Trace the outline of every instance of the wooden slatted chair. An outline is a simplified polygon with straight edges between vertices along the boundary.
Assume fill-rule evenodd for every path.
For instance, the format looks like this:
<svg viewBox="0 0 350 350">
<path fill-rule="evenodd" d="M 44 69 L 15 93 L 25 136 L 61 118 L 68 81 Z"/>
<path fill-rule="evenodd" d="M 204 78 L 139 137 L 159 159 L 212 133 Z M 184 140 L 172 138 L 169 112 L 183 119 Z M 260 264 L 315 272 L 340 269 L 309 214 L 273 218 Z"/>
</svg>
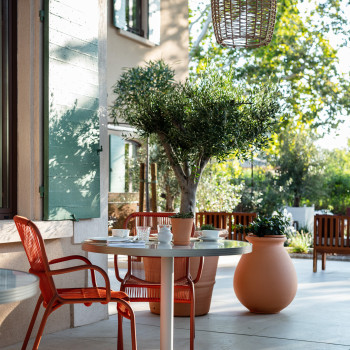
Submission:
<svg viewBox="0 0 350 350">
<path fill-rule="evenodd" d="M 241 233 L 234 228 L 234 225 L 240 224 L 247 225 L 255 219 L 257 215 L 256 213 L 234 212 L 230 213 L 224 212 L 197 212 L 196 215 L 196 226 L 200 227 L 205 224 L 211 224 L 217 228 L 226 229 L 228 232 L 228 238 L 231 239 L 241 241 L 245 241 L 245 233 Z"/>
<path fill-rule="evenodd" d="M 342 254 L 350 254 L 350 216 L 334 215 L 315 215 L 314 220 L 314 232 L 313 255 L 313 271 L 317 273 L 317 254 L 322 254 L 322 270 L 325 270 L 326 266 L 326 255 L 331 253 Z"/>
<path fill-rule="evenodd" d="M 121 284 L 120 290 L 126 292 L 129 296 L 131 302 L 160 302 L 160 272 L 158 267 L 160 264 L 160 258 L 156 257 L 144 257 L 140 259 L 137 257 L 128 257 L 128 262 L 127 271 L 124 277 L 120 277 L 118 262 L 118 256 L 114 255 L 115 274 L 116 278 Z M 195 301 L 194 286 L 200 279 L 203 267 L 203 257 L 199 258 L 193 258 L 199 260 L 197 274 L 194 280 L 190 273 L 190 258 L 175 258 L 174 265 L 174 303 L 186 303 L 191 305 L 190 310 L 190 349 L 194 350 L 195 324 Z M 164 213 L 137 212 L 129 215 L 124 224 L 124 228 L 129 228 L 133 234 L 136 226 L 151 226 L 151 233 L 157 233 L 157 224 L 170 224 L 170 220 L 169 216 L 174 215 L 174 213 Z M 158 266 L 153 270 L 144 269 L 145 265 L 149 265 Z M 193 224 L 192 236 L 195 228 Z"/>
<path fill-rule="evenodd" d="M 33 350 L 37 350 L 49 315 L 63 305 L 68 304 L 84 304 L 87 306 L 97 302 L 104 304 L 111 302 L 117 302 L 118 320 L 118 350 L 123 350 L 122 321 L 123 316 L 131 321 L 131 327 L 132 349 L 137 350 L 135 320 L 133 311 L 129 303 L 129 298 L 126 293 L 118 291 L 112 291 L 110 288 L 110 282 L 108 276 L 104 270 L 97 266 L 91 264 L 89 260 L 83 256 L 77 255 L 68 256 L 48 261 L 43 240 L 38 228 L 33 222 L 23 217 L 15 216 L 14 220 L 22 242 L 31 267 L 29 272 L 39 277 L 40 282 L 39 284 L 41 293 L 38 300 L 22 346 L 22 350 L 26 349 L 34 325 L 41 305 L 46 308 L 33 346 Z M 91 275 L 92 287 L 88 288 L 56 288 L 53 277 L 55 276 L 78 271 L 85 271 L 90 270 Z M 51 269 L 52 265 L 71 260 L 79 260 L 86 264 L 68 268 L 56 269 Z M 105 282 L 105 287 L 97 287 L 95 275 L 95 271 L 99 272 L 102 276 Z"/>
</svg>

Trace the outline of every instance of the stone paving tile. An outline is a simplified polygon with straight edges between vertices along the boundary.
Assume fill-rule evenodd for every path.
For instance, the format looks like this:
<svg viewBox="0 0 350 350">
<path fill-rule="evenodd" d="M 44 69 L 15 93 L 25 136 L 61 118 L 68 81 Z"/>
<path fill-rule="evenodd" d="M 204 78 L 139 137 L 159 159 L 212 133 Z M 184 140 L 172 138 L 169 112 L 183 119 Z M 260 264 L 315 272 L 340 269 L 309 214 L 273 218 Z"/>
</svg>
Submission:
<svg viewBox="0 0 350 350">
<path fill-rule="evenodd" d="M 258 315 L 250 313 L 240 304 L 234 294 L 232 281 L 236 260 L 224 259 L 220 263 L 213 295 L 210 314 L 196 318 L 196 331 L 195 348 L 201 350 L 305 350 L 350 350 L 350 263 L 345 261 L 327 261 L 327 271 L 312 272 L 312 260 L 298 259 L 293 259 L 297 272 L 299 282 L 297 295 L 293 302 L 279 314 L 271 315 Z M 105 350 L 116 349 L 117 339 L 117 318 L 114 314 L 110 319 L 93 324 L 50 334 L 44 336 L 40 345 L 40 350 L 56 350 L 61 349 L 88 350 L 96 349 Z M 136 314 L 138 346 L 138 350 L 159 350 L 159 317 L 149 312 L 147 303 L 134 303 L 133 306 Z M 174 350 L 180 350 L 189 349 L 189 318 L 175 318 L 174 343 Z M 126 350 L 131 348 L 129 323 L 124 321 L 124 346 Z M 17 350 L 21 348 L 21 344 L 14 344 L 1 350 Z M 111 305 L 111 310 L 115 310 L 115 306 Z M 114 273 L 110 270 L 111 278 Z M 114 288 L 118 285 L 113 282 Z"/>
</svg>

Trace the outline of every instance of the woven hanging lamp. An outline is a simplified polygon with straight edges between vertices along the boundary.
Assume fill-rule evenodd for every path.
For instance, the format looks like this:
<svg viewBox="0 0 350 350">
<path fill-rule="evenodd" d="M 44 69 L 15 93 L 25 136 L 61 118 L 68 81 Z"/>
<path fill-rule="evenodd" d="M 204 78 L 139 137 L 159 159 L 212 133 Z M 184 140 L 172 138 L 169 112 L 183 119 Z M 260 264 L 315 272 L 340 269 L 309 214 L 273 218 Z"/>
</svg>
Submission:
<svg viewBox="0 0 350 350">
<path fill-rule="evenodd" d="M 216 39 L 219 44 L 226 47 L 239 47 L 254 48 L 268 45 L 272 38 L 276 17 L 276 6 L 277 0 L 211 0 L 212 16 L 212 20 Z"/>
</svg>

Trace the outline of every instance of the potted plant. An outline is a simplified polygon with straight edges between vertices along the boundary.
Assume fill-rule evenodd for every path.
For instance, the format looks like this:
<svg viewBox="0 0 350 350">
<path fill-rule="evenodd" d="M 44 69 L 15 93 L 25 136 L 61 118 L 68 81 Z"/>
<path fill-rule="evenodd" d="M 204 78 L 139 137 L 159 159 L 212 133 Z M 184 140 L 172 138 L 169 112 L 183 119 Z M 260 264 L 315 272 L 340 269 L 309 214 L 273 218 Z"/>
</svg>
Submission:
<svg viewBox="0 0 350 350">
<path fill-rule="evenodd" d="M 193 226 L 194 219 L 194 215 L 192 211 L 187 213 L 178 213 L 172 216 L 170 216 L 172 228 L 173 238 L 173 244 L 176 245 L 188 245 L 190 242 L 190 238 Z"/>
<path fill-rule="evenodd" d="M 280 311 L 290 304 L 294 298 L 297 290 L 297 277 L 295 269 L 291 259 L 284 247 L 284 243 L 286 240 L 286 234 L 290 227 L 289 219 L 281 213 L 275 213 L 269 217 L 258 216 L 249 226 L 237 225 L 237 229 L 249 232 L 245 239 L 253 245 L 252 252 L 241 257 L 234 274 L 234 288 L 236 295 L 240 302 L 252 312 L 257 313 L 276 313 Z"/>
<path fill-rule="evenodd" d="M 270 133 L 278 118 L 279 107 L 277 90 L 268 85 L 249 90 L 234 86 L 235 73 L 232 69 L 221 74 L 208 68 L 200 77 L 188 79 L 184 82 L 175 82 L 175 72 L 163 60 L 147 62 L 144 66 L 126 69 L 113 88 L 116 98 L 111 108 L 111 116 L 115 123 L 124 122 L 137 129 L 140 137 L 154 136 L 162 146 L 178 182 L 181 192 L 180 213 L 195 213 L 196 191 L 203 171 L 212 157 L 222 160 L 233 153 L 239 158 L 250 154 L 252 147 L 259 149 L 266 145 Z M 196 315 L 201 306 L 197 291 L 201 284 L 196 284 Z M 218 258 L 205 260 L 205 271 L 210 264 L 217 264 Z M 212 288 L 203 287 L 211 292 Z"/>
<path fill-rule="evenodd" d="M 237 87 L 231 82 L 235 81 L 234 71 L 228 71 L 223 74 L 208 69 L 197 79 L 190 78 L 184 82 L 175 82 L 175 72 L 163 60 L 158 61 L 150 61 L 143 66 L 126 69 L 113 88 L 116 98 L 111 109 L 111 115 L 115 123 L 124 122 L 137 129 L 141 137 L 147 137 L 154 135 L 165 150 L 166 155 L 178 181 L 181 192 L 180 213 L 195 212 L 196 192 L 203 171 L 210 159 L 214 157 L 221 160 L 233 154 L 239 157 L 244 157 L 250 154 L 252 148 L 259 149 L 266 145 L 269 135 L 278 118 L 279 107 L 277 90 L 269 85 L 244 91 L 243 87 Z"/>
</svg>

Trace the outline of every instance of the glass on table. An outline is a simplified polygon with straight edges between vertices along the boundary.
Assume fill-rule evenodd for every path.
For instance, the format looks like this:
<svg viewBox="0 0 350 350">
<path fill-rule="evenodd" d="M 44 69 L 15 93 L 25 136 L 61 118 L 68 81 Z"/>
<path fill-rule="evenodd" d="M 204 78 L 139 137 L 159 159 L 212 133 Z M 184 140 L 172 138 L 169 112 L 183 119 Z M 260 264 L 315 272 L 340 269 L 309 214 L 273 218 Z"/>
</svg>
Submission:
<svg viewBox="0 0 350 350">
<path fill-rule="evenodd" d="M 136 229 L 137 237 L 139 241 L 149 241 L 150 229 L 152 228 L 148 226 L 137 226 Z"/>
</svg>

